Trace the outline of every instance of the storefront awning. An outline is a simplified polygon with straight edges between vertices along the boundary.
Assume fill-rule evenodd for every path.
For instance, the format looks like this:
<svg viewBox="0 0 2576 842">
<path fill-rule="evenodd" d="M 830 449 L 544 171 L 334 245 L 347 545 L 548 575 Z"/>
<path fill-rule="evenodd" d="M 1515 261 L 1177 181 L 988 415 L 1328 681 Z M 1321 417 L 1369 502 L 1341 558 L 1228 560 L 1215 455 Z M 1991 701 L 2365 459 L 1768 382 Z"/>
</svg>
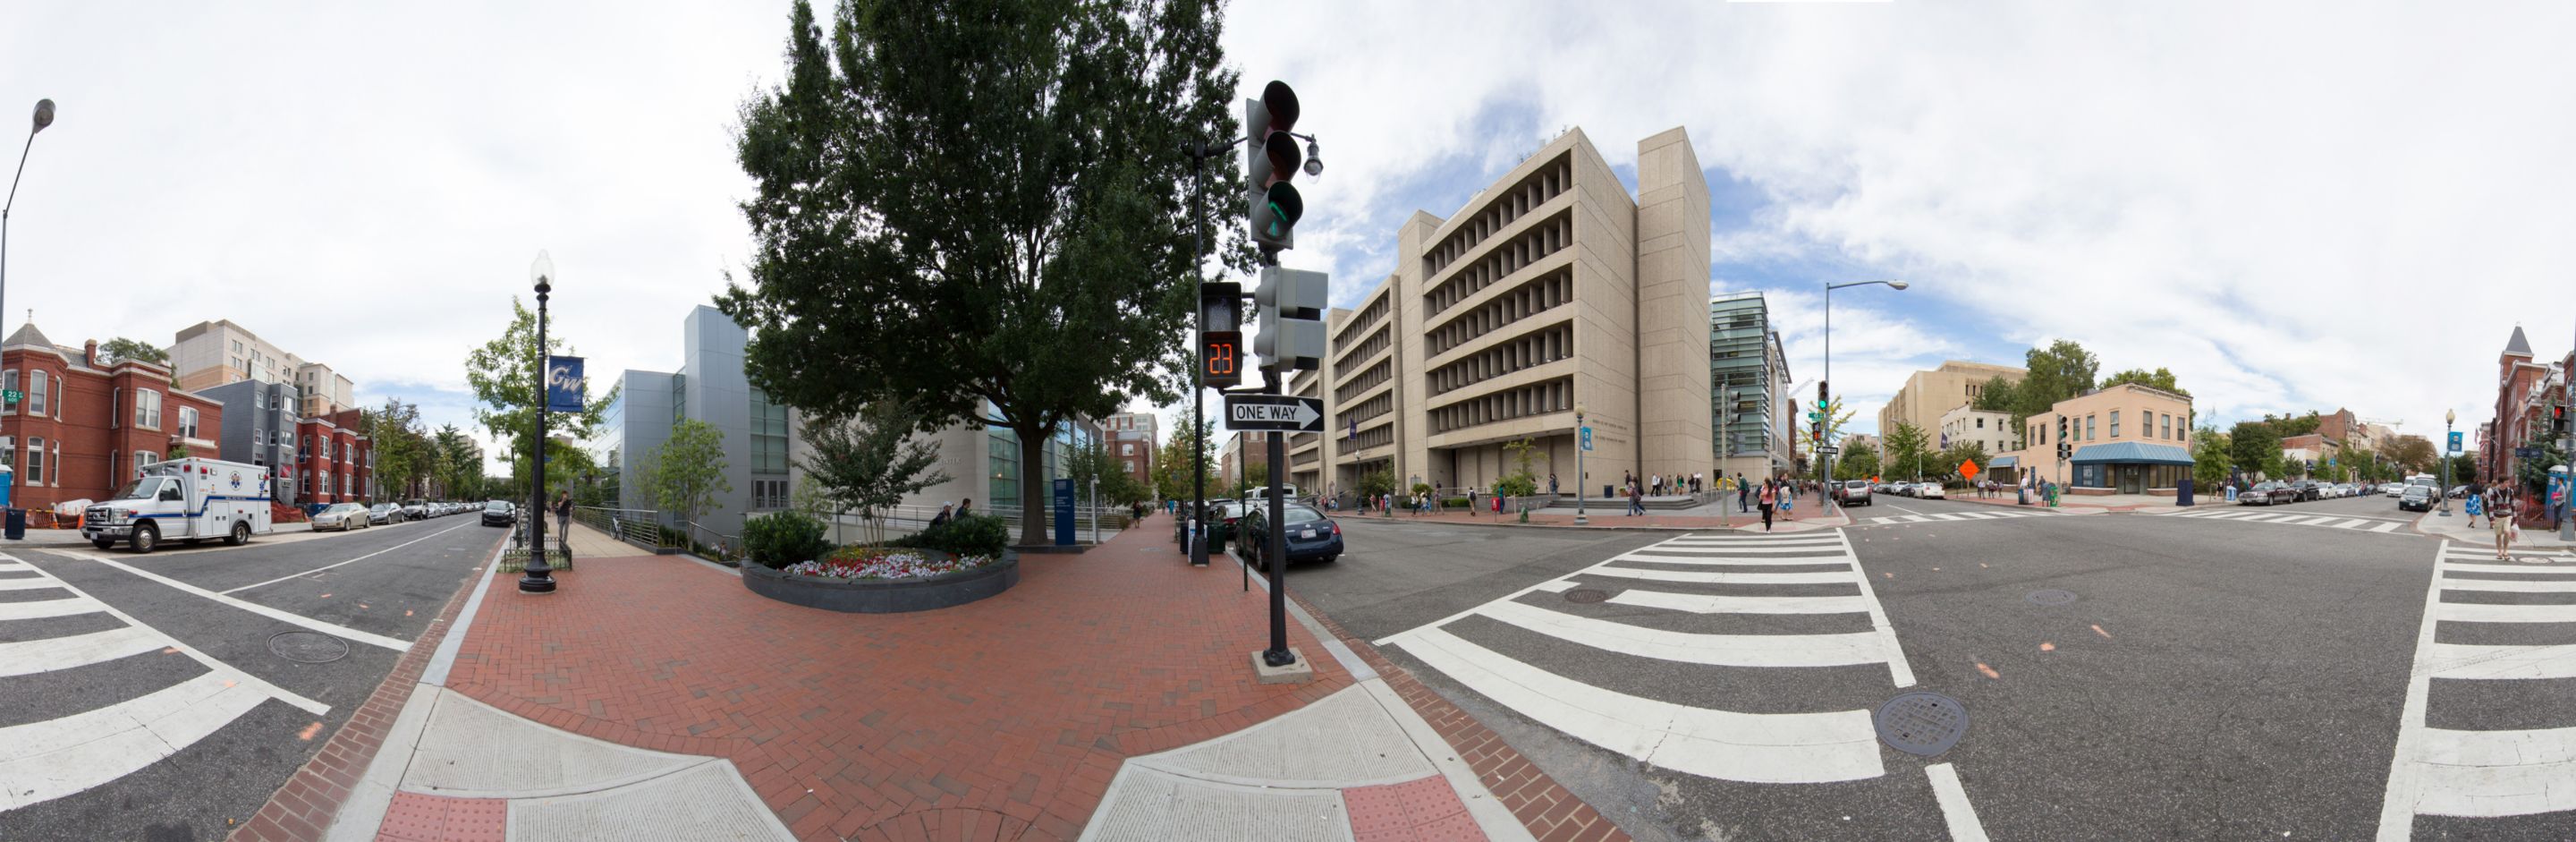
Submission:
<svg viewBox="0 0 2576 842">
<path fill-rule="evenodd" d="M 2017 467 L 2017 457 L 2008 455 L 1993 458 L 1985 467 L 1989 469 L 2012 468 Z"/>
<path fill-rule="evenodd" d="M 2180 446 L 2139 442 L 2114 442 L 2084 446 L 2076 451 L 2071 461 L 2075 464 L 2144 464 L 2189 466 L 2195 463 L 2188 451 Z"/>
</svg>

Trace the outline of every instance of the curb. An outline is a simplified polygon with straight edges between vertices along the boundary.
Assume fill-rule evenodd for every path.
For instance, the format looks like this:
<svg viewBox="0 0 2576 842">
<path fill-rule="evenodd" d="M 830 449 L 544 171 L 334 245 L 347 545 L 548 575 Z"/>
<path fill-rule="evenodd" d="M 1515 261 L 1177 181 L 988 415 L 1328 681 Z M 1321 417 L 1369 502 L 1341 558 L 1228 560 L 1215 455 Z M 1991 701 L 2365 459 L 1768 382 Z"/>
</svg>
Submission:
<svg viewBox="0 0 2576 842">
<path fill-rule="evenodd" d="M 298 768 L 258 811 L 229 834 L 228 839 L 249 842 L 318 842 L 324 838 L 339 812 L 378 753 L 436 651 L 444 642 L 469 596 L 488 573 L 468 574 L 422 635 L 416 639 L 380 684 L 304 766 Z M 496 554 L 502 539 L 495 539 Z"/>
</svg>

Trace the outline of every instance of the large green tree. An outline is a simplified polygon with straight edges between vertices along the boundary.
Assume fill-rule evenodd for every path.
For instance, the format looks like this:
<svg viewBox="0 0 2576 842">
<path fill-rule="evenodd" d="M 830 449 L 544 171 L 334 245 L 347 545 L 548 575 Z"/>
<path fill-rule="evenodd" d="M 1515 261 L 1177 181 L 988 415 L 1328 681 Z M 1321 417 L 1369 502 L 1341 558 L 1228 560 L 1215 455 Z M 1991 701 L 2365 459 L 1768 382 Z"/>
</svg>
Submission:
<svg viewBox="0 0 2576 842">
<path fill-rule="evenodd" d="M 2048 412 L 2057 402 L 2080 394 L 2095 387 L 2095 376 L 2099 366 L 2099 359 L 2074 341 L 2061 339 L 2044 348 L 2032 348 L 2025 355 L 2025 365 L 2029 373 L 2009 391 L 2016 430 L 2025 427 L 2028 417 Z"/>
<path fill-rule="evenodd" d="M 2175 376 L 2166 368 L 2160 367 L 2151 373 L 2142 369 L 2134 368 L 2115 373 L 2104 378 L 2099 382 L 2099 387 L 2106 387 L 2123 383 L 2133 383 L 2189 397 L 2190 393 L 2177 385 Z"/>
<path fill-rule="evenodd" d="M 2003 412 L 2014 412 L 2016 407 L 2015 383 L 1999 375 L 1988 380 L 1973 402 L 1973 408 L 1980 411 Z"/>
<path fill-rule="evenodd" d="M 376 458 L 375 475 L 380 490 L 390 498 L 405 499 L 420 496 L 425 479 L 429 477 L 433 467 L 433 453 L 422 432 L 418 405 L 405 403 L 399 397 L 388 397 L 384 406 L 360 412 Z"/>
<path fill-rule="evenodd" d="M 2262 471 L 2268 478 L 2277 479 L 2283 476 L 2278 469 L 2281 459 L 2281 434 L 2271 425 L 2257 420 L 2236 423 L 2228 435 L 2230 461 L 2236 469 L 2249 472 Z"/>
<path fill-rule="evenodd" d="M 1901 475 L 1919 479 L 1921 474 L 1927 472 L 1938 475 L 1938 466 L 1931 463 L 1933 446 L 1928 434 L 1921 428 L 1909 423 L 1899 423 L 1895 429 L 1886 433 L 1884 437 L 1886 452 L 1882 465 L 1889 474 Z"/>
<path fill-rule="evenodd" d="M 106 362 L 129 360 L 167 365 L 170 358 L 165 350 L 144 341 L 118 336 L 101 345 L 99 349 Z"/>
<path fill-rule="evenodd" d="M 1115 414 L 1135 394 L 1163 402 L 1176 398 L 1197 272 L 1216 247 L 1196 238 L 1236 209 L 1232 156 L 1221 156 L 1207 174 L 1210 202 L 1194 208 L 1189 187 L 1197 165 L 1184 150 L 1235 137 L 1235 73 L 1222 67 L 1220 10 L 1212 0 L 987 0 L 962 8 L 913 0 L 841 0 L 827 37 L 807 1 L 791 11 L 786 82 L 742 106 L 737 158 L 756 189 L 740 206 L 752 229 L 754 252 L 745 279 L 731 281 L 717 305 L 752 332 L 747 373 L 768 395 L 820 415 L 845 415 L 868 401 L 900 399 L 920 408 L 925 430 L 962 422 L 999 426 L 1017 434 L 1022 466 L 1043 465 L 1042 447 L 1069 418 Z M 1045 482 L 1021 482 L 1022 541 L 1041 541 Z"/>
<path fill-rule="evenodd" d="M 2424 437 L 2412 435 L 2399 435 L 2384 446 L 2385 455 L 2406 473 L 2433 473 L 2438 463 L 2439 456 L 2432 442 Z"/>
<path fill-rule="evenodd" d="M 524 464 L 532 457 L 543 390 L 539 371 L 544 355 L 568 353 L 572 350 L 560 333 L 548 333 L 544 350 L 538 347 L 536 315 L 513 297 L 511 322 L 500 336 L 471 351 L 466 362 L 467 383 L 477 398 L 475 417 L 509 455 L 505 461 L 513 465 L 511 489 L 533 491 L 525 486 L 533 474 Z M 548 435 L 578 442 L 592 439 L 604 422 L 604 410 L 617 400 L 618 390 L 613 385 L 605 395 L 594 399 L 586 381 L 581 387 L 584 409 L 579 412 L 548 412 L 545 416 Z M 548 483 L 550 488 L 592 468 L 587 453 L 552 442 L 548 446 Z"/>
<path fill-rule="evenodd" d="M 1848 448 L 1841 454 L 1835 465 L 1835 478 L 1839 480 L 1866 479 L 1880 475 L 1881 468 L 1879 455 L 1876 450 L 1866 445 Z"/>
<path fill-rule="evenodd" d="M 815 418 L 804 427 L 810 454 L 799 463 L 829 505 L 829 519 L 837 526 L 840 512 L 856 511 L 867 522 L 871 542 L 883 542 L 882 511 L 900 504 L 904 496 L 952 479 L 945 471 L 937 469 L 939 442 L 912 436 L 917 414 L 898 401 L 883 401 L 864 408 L 857 417 L 848 419 Z"/>
</svg>

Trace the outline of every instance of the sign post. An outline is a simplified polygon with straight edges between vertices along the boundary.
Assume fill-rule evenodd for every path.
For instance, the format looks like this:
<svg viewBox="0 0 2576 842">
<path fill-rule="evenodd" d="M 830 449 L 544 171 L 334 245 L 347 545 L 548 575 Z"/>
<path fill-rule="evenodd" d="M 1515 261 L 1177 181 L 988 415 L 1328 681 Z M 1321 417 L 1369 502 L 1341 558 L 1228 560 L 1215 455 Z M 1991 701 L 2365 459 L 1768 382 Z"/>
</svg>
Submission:
<svg viewBox="0 0 2576 842">
<path fill-rule="evenodd" d="M 1236 430 L 1320 433 L 1324 430 L 1322 399 L 1270 394 L 1229 394 L 1224 396 L 1229 427 Z"/>
<path fill-rule="evenodd" d="M 1075 519 L 1075 484 L 1072 478 L 1058 478 L 1053 480 L 1053 508 L 1055 531 L 1055 544 L 1059 546 L 1072 545 L 1075 541 L 1074 523 Z"/>
</svg>

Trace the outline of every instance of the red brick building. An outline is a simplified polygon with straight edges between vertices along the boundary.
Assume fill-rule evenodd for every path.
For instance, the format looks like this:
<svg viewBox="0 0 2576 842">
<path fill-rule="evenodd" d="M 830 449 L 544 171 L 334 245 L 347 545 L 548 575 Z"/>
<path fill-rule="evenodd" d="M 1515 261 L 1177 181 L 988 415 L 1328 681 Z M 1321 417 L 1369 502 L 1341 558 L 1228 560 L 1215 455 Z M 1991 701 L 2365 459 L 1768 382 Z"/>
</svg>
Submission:
<svg viewBox="0 0 2576 842">
<path fill-rule="evenodd" d="M 221 403 L 170 386 L 169 368 L 143 361 L 101 361 L 95 339 L 76 349 L 56 346 L 30 322 L 0 343 L 0 388 L 23 391 L 23 400 L 0 410 L 0 462 L 13 468 L 11 506 L 28 509 L 37 526 L 51 521 L 42 514 L 64 501 L 101 500 L 140 474 L 141 467 L 172 457 L 183 447 L 192 455 L 217 456 Z"/>
<path fill-rule="evenodd" d="M 2507 482 L 2517 475 L 2517 460 L 2512 451 L 2546 432 L 2550 397 L 2541 390 L 2554 387 L 2557 366 L 2538 362 L 2522 329 L 2516 326 L 2499 361 L 2499 385 L 2491 427 L 2482 426 L 2479 448 L 2479 462 L 2482 478 L 2489 483 Z"/>
<path fill-rule="evenodd" d="M 297 484 L 298 503 L 307 505 L 346 502 L 379 503 L 382 498 L 375 486 L 372 470 L 374 464 L 370 438 L 364 435 L 360 409 L 348 409 L 328 415 L 304 417 L 298 424 L 296 458 L 291 468 L 303 480 Z"/>
</svg>

